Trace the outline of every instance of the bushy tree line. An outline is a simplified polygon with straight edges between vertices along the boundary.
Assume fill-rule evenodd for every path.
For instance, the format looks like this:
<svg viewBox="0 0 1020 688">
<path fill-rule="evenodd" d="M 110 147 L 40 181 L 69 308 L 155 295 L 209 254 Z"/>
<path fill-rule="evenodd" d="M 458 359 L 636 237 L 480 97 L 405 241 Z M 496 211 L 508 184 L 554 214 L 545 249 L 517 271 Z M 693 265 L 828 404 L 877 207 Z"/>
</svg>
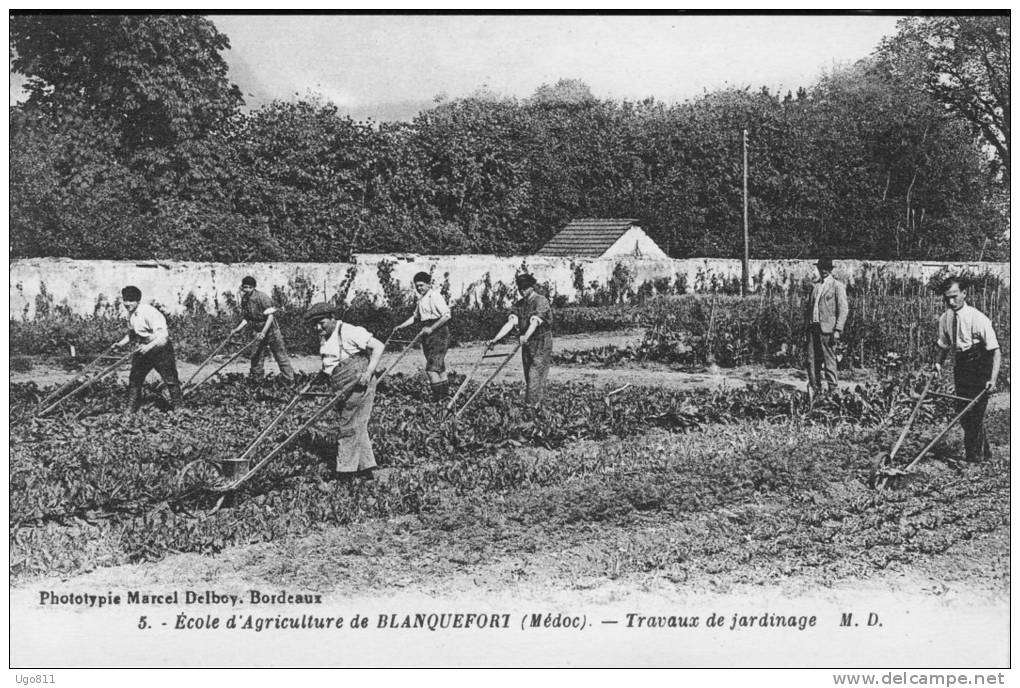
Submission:
<svg viewBox="0 0 1020 688">
<path fill-rule="evenodd" d="M 917 47 L 926 25 L 912 19 L 870 59 L 829 73 L 795 94 L 746 89 L 723 89 L 677 104 L 599 100 L 577 80 L 542 86 L 528 99 L 499 98 L 487 93 L 437 104 L 406 123 L 356 122 L 320 101 L 277 102 L 247 113 L 220 54 L 230 43 L 206 18 L 167 16 L 16 15 L 11 18 L 12 68 L 29 77 L 27 102 L 11 107 L 11 255 L 143 259 L 336 261 L 360 251 L 531 253 L 573 217 L 637 217 L 672 256 L 739 256 L 742 209 L 741 129 L 749 130 L 751 250 L 756 257 L 795 257 L 827 252 L 837 257 L 991 259 L 1008 254 L 1006 206 L 1008 174 L 1008 89 L 1004 100 L 1007 128 L 994 147 L 985 136 L 990 124 L 966 118 L 958 88 L 951 103 L 926 73 L 939 67 Z M 964 76 L 977 81 L 980 66 L 972 59 Z"/>
</svg>

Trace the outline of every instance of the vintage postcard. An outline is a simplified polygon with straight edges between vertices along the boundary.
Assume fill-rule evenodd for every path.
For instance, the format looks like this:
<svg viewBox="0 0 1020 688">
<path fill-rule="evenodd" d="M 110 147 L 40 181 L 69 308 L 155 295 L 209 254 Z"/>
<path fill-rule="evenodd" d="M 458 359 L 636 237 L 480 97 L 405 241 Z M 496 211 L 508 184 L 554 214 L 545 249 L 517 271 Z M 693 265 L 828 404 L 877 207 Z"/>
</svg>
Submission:
<svg viewBox="0 0 1020 688">
<path fill-rule="evenodd" d="M 9 437 L 10 665 L 20 683 L 59 683 L 62 668 L 555 667 L 824 669 L 825 683 L 1002 685 L 1010 665 L 1010 14 L 221 14 L 10 13 Z"/>
</svg>

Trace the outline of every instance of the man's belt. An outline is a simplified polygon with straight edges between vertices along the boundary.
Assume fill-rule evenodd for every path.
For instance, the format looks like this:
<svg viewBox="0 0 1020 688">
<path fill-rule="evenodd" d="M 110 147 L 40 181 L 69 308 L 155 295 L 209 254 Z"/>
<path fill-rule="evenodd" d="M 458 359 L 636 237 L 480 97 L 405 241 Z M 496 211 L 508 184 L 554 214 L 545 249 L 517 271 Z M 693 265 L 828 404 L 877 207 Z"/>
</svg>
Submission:
<svg viewBox="0 0 1020 688">
<path fill-rule="evenodd" d="M 955 360 L 962 362 L 969 362 L 981 359 L 990 352 L 982 345 L 975 345 L 966 350 L 955 352 Z"/>
</svg>

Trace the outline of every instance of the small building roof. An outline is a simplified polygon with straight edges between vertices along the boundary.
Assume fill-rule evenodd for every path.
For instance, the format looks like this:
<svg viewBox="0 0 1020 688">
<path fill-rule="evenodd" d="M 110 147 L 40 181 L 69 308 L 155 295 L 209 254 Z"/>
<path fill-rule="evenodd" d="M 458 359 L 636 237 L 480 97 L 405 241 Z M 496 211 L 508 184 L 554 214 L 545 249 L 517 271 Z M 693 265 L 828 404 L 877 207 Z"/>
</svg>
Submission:
<svg viewBox="0 0 1020 688">
<path fill-rule="evenodd" d="M 574 220 L 569 223 L 538 251 L 536 255 L 551 256 L 567 256 L 600 257 L 614 245 L 617 240 L 633 226 L 640 223 L 639 219 L 625 218 L 583 218 Z"/>
</svg>

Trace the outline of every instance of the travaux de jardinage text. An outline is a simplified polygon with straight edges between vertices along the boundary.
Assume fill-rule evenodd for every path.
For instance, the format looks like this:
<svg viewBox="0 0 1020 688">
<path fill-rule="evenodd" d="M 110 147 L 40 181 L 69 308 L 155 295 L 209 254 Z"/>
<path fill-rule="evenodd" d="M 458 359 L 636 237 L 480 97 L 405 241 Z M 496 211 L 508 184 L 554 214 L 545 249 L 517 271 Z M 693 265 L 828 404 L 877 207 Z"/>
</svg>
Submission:
<svg viewBox="0 0 1020 688">
<path fill-rule="evenodd" d="M 100 611 L 133 607 L 140 612 L 133 620 L 139 630 L 155 629 L 200 631 L 205 630 L 362 630 L 366 629 L 443 631 L 454 630 L 583 630 L 591 628 L 649 630 L 784 630 L 807 631 L 818 628 L 879 628 L 883 625 L 877 612 L 870 610 L 849 610 L 819 615 L 787 612 L 780 609 L 707 611 L 696 609 L 633 610 L 592 615 L 582 611 L 543 610 L 509 611 L 498 609 L 457 609 L 438 611 L 404 610 L 371 611 L 341 610 L 337 601 L 324 602 L 321 593 L 250 589 L 242 592 L 224 592 L 211 590 L 109 591 L 103 593 L 42 590 L 38 592 L 38 605 L 44 608 L 58 607 Z"/>
</svg>

